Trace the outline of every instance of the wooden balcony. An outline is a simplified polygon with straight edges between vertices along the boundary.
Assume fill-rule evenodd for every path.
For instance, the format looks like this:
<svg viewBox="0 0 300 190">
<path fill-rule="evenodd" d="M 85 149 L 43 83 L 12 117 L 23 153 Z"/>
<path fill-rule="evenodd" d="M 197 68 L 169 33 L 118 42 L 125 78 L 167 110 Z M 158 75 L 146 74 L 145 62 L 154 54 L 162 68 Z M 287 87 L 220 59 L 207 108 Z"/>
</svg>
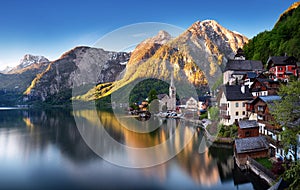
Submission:
<svg viewBox="0 0 300 190">
<path fill-rule="evenodd" d="M 227 104 L 221 104 L 220 106 L 220 110 L 228 111 L 227 110 Z"/>
<path fill-rule="evenodd" d="M 230 119 L 230 115 L 221 115 L 223 119 Z"/>
</svg>

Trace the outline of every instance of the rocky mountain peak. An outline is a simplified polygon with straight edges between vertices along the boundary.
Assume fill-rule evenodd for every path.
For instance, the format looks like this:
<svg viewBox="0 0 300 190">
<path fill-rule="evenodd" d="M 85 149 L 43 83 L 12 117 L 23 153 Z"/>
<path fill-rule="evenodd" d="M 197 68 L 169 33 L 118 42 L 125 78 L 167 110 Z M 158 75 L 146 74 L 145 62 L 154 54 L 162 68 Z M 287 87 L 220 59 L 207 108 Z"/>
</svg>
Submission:
<svg viewBox="0 0 300 190">
<path fill-rule="evenodd" d="M 25 68 L 33 64 L 38 63 L 44 63 L 49 62 L 49 60 L 43 56 L 37 56 L 29 54 L 27 54 L 20 60 L 20 64 L 16 67 L 21 68 Z"/>
<path fill-rule="evenodd" d="M 198 21 L 191 25 L 185 33 L 183 33 L 183 36 L 188 36 L 193 35 L 192 40 L 201 39 L 205 40 L 205 44 L 207 48 L 211 50 L 214 54 L 218 54 L 218 52 L 223 52 L 229 58 L 233 58 L 234 54 L 237 50 L 239 48 L 244 46 L 244 44 L 248 42 L 248 38 L 236 32 L 231 31 L 227 29 L 220 25 L 217 21 L 213 20 L 205 20 L 203 21 Z"/>
<path fill-rule="evenodd" d="M 172 40 L 172 38 L 170 34 L 167 32 L 162 30 L 160 31 L 159 31 L 157 35 L 151 38 L 149 38 L 140 43 L 135 49 L 132 53 L 128 65 L 130 65 L 134 63 L 138 63 L 143 60 L 147 59 L 154 55 L 155 52 L 163 45 L 167 43 Z"/>
<path fill-rule="evenodd" d="M 16 66 L 12 68 L 8 71 L 5 73 L 9 74 L 13 74 L 22 73 L 29 70 L 35 70 L 44 69 L 50 62 L 46 57 L 42 56 L 38 56 L 29 54 L 25 54 L 23 58 L 20 61 L 19 65 Z"/>
</svg>

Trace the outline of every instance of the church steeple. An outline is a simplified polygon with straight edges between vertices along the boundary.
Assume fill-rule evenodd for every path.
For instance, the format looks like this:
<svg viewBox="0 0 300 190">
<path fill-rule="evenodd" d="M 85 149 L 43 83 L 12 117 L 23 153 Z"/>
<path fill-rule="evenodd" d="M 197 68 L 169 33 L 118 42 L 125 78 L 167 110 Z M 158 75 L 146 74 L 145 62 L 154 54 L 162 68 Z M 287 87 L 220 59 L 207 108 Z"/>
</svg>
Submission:
<svg viewBox="0 0 300 190">
<path fill-rule="evenodd" d="M 171 75 L 171 78 L 169 90 L 169 97 L 168 106 L 168 110 L 176 110 L 176 89 L 174 85 L 174 81 L 173 72 Z"/>
</svg>

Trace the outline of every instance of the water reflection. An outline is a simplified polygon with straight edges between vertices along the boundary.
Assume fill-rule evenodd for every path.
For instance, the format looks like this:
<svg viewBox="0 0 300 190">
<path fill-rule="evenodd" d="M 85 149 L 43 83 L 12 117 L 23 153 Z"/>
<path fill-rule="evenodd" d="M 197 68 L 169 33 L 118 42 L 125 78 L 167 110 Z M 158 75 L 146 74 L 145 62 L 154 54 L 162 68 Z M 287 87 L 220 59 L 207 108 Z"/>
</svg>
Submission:
<svg viewBox="0 0 300 190">
<path fill-rule="evenodd" d="M 98 187 L 99 185 L 107 187 L 141 187 L 175 189 L 181 188 L 190 189 L 206 188 L 211 189 L 216 189 L 225 187 L 230 189 L 235 188 L 232 178 L 232 172 L 233 166 L 231 149 L 208 147 L 205 152 L 200 154 L 198 150 L 201 143 L 205 138 L 202 131 L 177 120 L 156 120 L 161 127 L 150 133 L 139 134 L 129 130 L 121 125 L 127 124 L 125 116 L 121 124 L 112 113 L 106 112 L 86 110 L 77 111 L 63 110 L 11 110 L 9 111 L 0 111 L 0 175 L 5 177 L 0 178 L 0 186 L 13 184 L 8 181 L 23 181 L 30 188 L 36 177 L 42 182 L 35 187 L 41 187 L 45 184 L 55 184 L 51 187 L 60 187 L 64 184 L 73 185 L 83 185 L 83 187 Z M 123 159 L 137 162 L 141 160 L 158 159 L 164 154 L 179 150 L 179 154 L 167 162 L 154 167 L 139 169 L 128 169 L 111 165 L 100 158 L 86 145 L 77 128 L 73 116 L 80 117 L 85 123 L 91 124 L 80 127 L 93 127 L 91 139 L 110 155 L 116 155 Z M 97 125 L 100 120 L 105 125 L 105 131 L 117 141 L 129 147 L 138 148 L 146 148 L 163 144 L 161 152 L 155 152 L 151 155 L 141 154 L 134 151 L 125 152 L 102 141 Z M 190 139 L 189 143 L 181 150 L 180 148 L 186 139 Z M 245 187 L 251 189 L 252 185 L 248 183 Z M 120 183 L 112 182 L 116 177 Z M 92 130 L 86 130 L 89 134 Z"/>
</svg>

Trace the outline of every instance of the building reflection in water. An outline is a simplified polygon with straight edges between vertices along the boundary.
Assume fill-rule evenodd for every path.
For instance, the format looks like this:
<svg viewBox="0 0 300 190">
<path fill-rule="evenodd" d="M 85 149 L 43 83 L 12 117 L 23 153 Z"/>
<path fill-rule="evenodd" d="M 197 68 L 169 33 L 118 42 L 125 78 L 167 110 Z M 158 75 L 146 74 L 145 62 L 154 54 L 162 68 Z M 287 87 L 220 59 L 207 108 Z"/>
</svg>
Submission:
<svg viewBox="0 0 300 190">
<path fill-rule="evenodd" d="M 92 141 L 97 144 L 99 149 L 109 155 L 134 162 L 148 161 L 149 162 L 171 153 L 179 152 L 177 155 L 166 162 L 153 167 L 139 169 L 147 178 L 155 178 L 163 183 L 172 175 L 177 172 L 181 175 L 187 175 L 196 185 L 209 187 L 232 179 L 232 171 L 233 167 L 231 150 L 211 147 L 206 147 L 203 153 L 198 152 L 201 140 L 205 139 L 201 130 L 196 130 L 196 128 L 178 120 L 172 119 L 163 120 L 158 118 L 154 121 L 160 126 L 156 130 L 149 133 L 138 133 L 131 131 L 122 125 L 131 125 L 131 121 L 126 119 L 126 117 L 121 117 L 121 123 L 112 113 L 108 112 L 88 110 L 72 111 L 60 111 L 54 110 L 42 111 L 27 110 L 29 111 L 21 111 L 16 114 L 6 115 L 3 111 L 0 117 L 0 160 L 12 160 L 4 163 L 11 163 L 11 167 L 17 167 L 19 162 L 24 164 L 29 163 L 36 165 L 43 164 L 44 160 L 61 159 L 52 163 L 59 164 L 67 164 L 77 166 L 82 165 L 92 162 L 96 163 L 102 160 L 87 146 L 76 126 L 77 125 L 83 132 L 87 133 Z M 130 151 L 124 152 L 116 146 L 106 143 L 101 137 L 101 133 L 99 133 L 99 120 L 103 124 L 106 132 L 116 141 L 130 147 L 139 148 L 145 148 L 157 146 L 161 145 L 161 151 L 152 152 L 152 155 L 146 154 L 140 154 L 134 151 Z M 74 120 L 73 116 L 80 118 L 82 122 L 80 126 Z M 185 141 L 189 141 L 185 146 Z M 184 145 L 184 149 L 180 148 Z M 43 155 L 44 159 L 40 159 Z"/>
<path fill-rule="evenodd" d="M 168 169 L 169 169 L 168 164 L 174 162 L 187 174 L 192 178 L 195 183 L 207 186 L 211 186 L 222 182 L 221 176 L 231 175 L 231 171 L 233 167 L 232 157 L 230 156 L 223 160 L 219 160 L 213 157 L 210 152 L 207 146 L 202 154 L 198 152 L 201 140 L 206 141 L 202 131 L 196 131 L 196 127 L 180 123 L 179 120 L 169 119 L 164 120 L 157 118 L 157 122 L 160 126 L 158 129 L 150 133 L 138 133 L 128 130 L 128 127 L 123 127 L 124 124 L 131 125 L 130 120 L 126 121 L 126 117 L 120 122 L 112 113 L 99 111 L 97 112 L 90 110 L 83 110 L 72 113 L 78 117 L 82 117 L 92 124 L 88 127 L 92 127 L 99 124 L 99 119 L 106 130 L 114 139 L 123 144 L 131 147 L 140 148 L 145 148 L 155 146 L 161 144 L 171 138 L 171 143 L 164 143 L 162 151 L 153 153 L 155 155 L 139 154 L 133 151 L 122 152 L 116 147 L 111 146 L 100 140 L 101 151 L 105 151 L 111 154 L 116 154 L 123 159 L 127 159 L 136 162 L 155 159 L 163 154 L 167 154 L 176 150 L 180 153 L 166 163 L 161 164 L 152 168 L 143 169 L 146 176 L 156 176 L 162 180 L 167 179 Z M 96 130 L 86 130 L 85 132 L 90 131 L 90 135 L 94 137 L 95 141 L 99 140 L 99 136 L 94 136 L 97 134 Z M 180 148 L 183 144 L 185 139 L 191 139 L 182 151 Z M 180 132 L 175 133 L 176 129 Z"/>
</svg>

